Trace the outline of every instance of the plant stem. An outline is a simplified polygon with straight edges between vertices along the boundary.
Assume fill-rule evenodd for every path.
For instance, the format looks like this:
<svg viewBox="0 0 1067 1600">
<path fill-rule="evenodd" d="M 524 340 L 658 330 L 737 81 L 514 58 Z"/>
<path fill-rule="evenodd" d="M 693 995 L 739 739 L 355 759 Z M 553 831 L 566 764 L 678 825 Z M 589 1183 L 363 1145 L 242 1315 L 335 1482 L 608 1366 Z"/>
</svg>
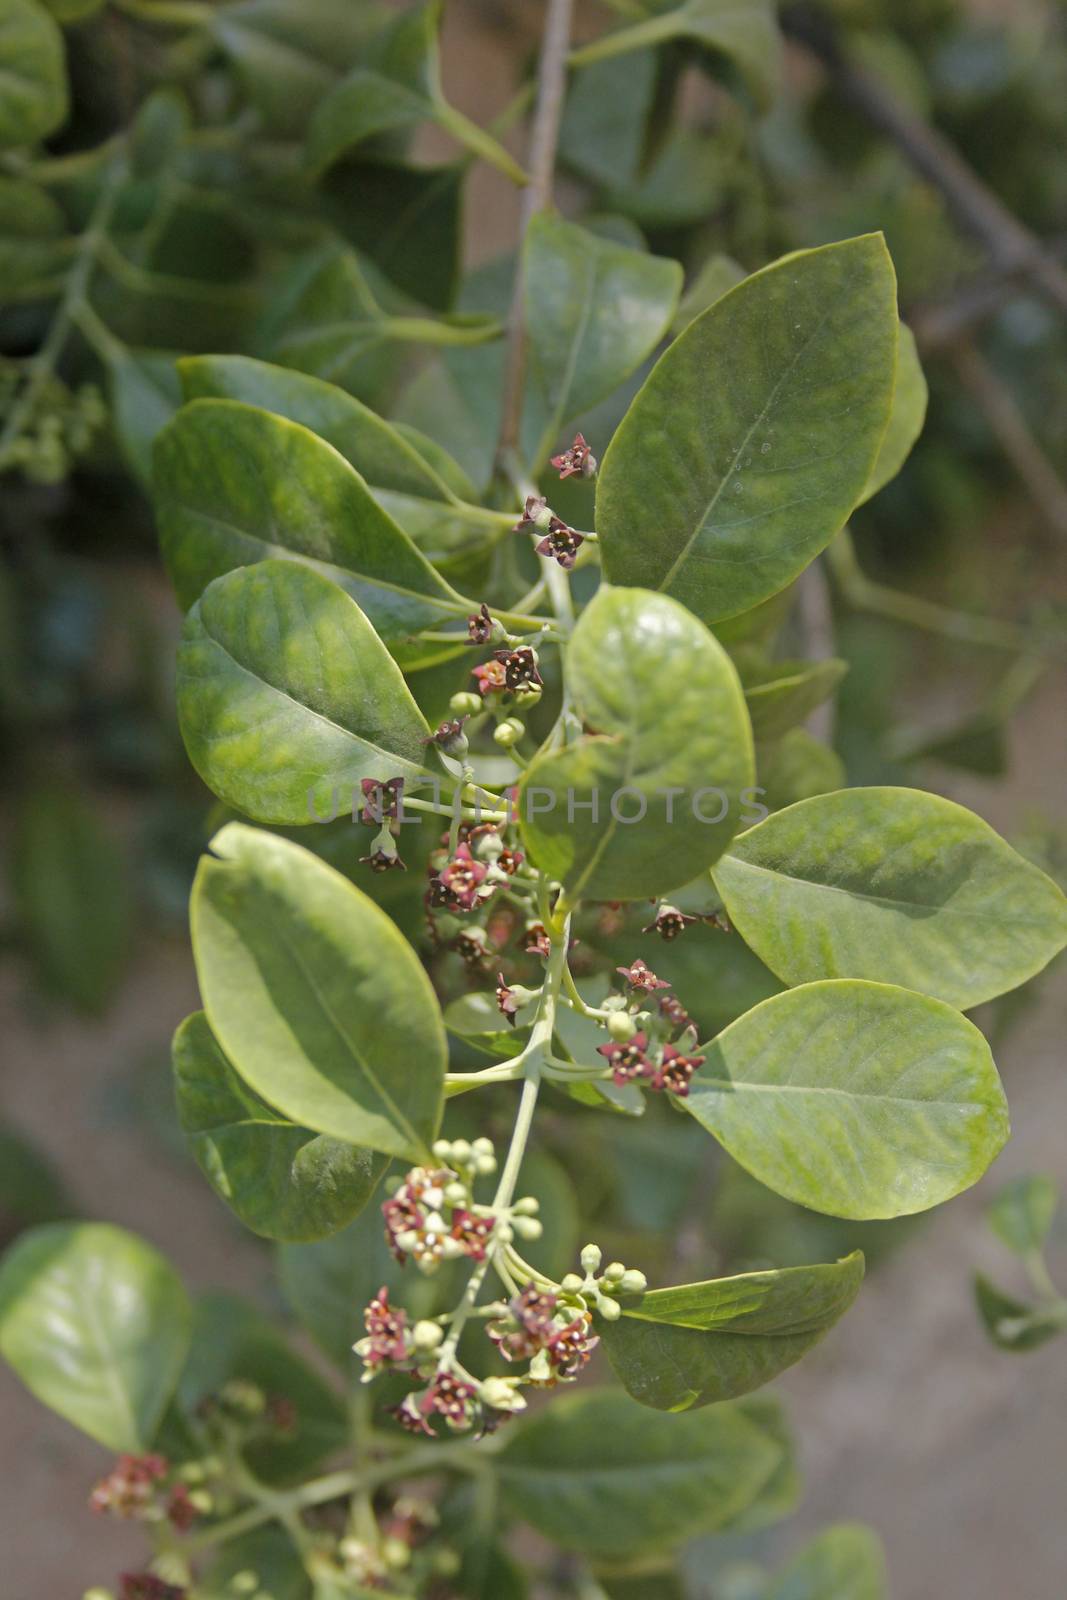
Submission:
<svg viewBox="0 0 1067 1600">
<path fill-rule="evenodd" d="M 524 276 L 522 264 L 522 243 L 531 218 L 551 203 L 556 152 L 565 86 L 573 0 L 548 0 L 538 73 L 538 92 L 532 127 L 527 165 L 529 178 L 522 200 L 519 257 L 507 327 L 507 344 L 498 456 L 501 465 L 516 454 L 519 446 L 522 411 L 526 337 Z"/>
</svg>

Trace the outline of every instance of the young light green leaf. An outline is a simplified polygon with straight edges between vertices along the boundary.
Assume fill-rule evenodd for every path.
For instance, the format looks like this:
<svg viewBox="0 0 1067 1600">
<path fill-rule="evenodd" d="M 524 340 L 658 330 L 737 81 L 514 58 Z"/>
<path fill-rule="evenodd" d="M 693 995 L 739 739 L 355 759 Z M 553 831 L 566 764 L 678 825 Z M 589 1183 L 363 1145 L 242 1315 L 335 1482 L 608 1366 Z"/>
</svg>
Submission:
<svg viewBox="0 0 1067 1600">
<path fill-rule="evenodd" d="M 274 560 L 235 570 L 212 582 L 186 619 L 177 662 L 178 717 L 190 759 L 205 783 L 224 801 L 255 820 L 301 827 L 351 808 L 362 779 L 402 777 L 410 783 L 426 776 L 422 763 L 429 731 L 397 667 L 355 601 L 331 580 L 299 563 Z"/>
<path fill-rule="evenodd" d="M 175 1271 L 155 1249 L 127 1231 L 106 1224 L 54 1223 L 23 1233 L 0 1264 L 0 1353 L 35 1397 L 111 1451 L 143 1452 L 151 1443 L 178 1378 L 190 1342 L 190 1309 L 185 1290 Z"/>
<path fill-rule="evenodd" d="M 440 0 L 430 0 L 398 15 L 371 40 L 357 67 L 322 100 L 311 119 L 307 137 L 306 164 L 311 173 L 319 173 L 368 139 L 431 119 L 475 155 L 489 162 L 520 186 L 527 181 L 523 170 L 493 137 L 446 102 L 441 87 L 437 40 L 441 9 Z"/>
<path fill-rule="evenodd" d="M 434 992 L 416 955 L 387 916 L 361 891 L 311 853 L 284 839 L 237 824 L 229 824 L 211 841 L 213 854 L 202 859 L 194 887 L 191 911 L 194 951 L 204 1005 L 211 1028 L 238 1074 L 273 1107 L 303 1126 L 391 1155 L 423 1160 L 440 1121 L 446 1053 L 445 1035 Z"/>
<path fill-rule="evenodd" d="M 896 377 L 888 428 L 859 504 L 864 504 L 899 473 L 921 432 L 925 420 L 928 398 L 928 389 L 919 358 L 914 335 L 905 323 L 899 325 Z"/>
<path fill-rule="evenodd" d="M 977 1182 L 1007 1140 L 1009 1130 L 1006 1100 L 987 1043 L 977 1028 L 944 1003 L 888 984 L 840 980 L 806 984 L 766 1000 L 725 1029 L 705 1050 L 706 1059 L 682 1105 L 750 1173 L 775 1192 L 819 1212 L 856 1219 L 896 1217 L 928 1209 Z"/>
<path fill-rule="evenodd" d="M 528 378 L 539 410 L 545 418 L 534 461 L 543 462 L 566 420 L 585 412 L 608 395 L 645 359 L 668 329 L 683 281 L 680 265 L 614 243 L 552 215 L 534 216 L 526 232 L 523 259 L 523 286 L 529 335 Z"/>
<path fill-rule="evenodd" d="M 571 65 L 580 66 L 678 39 L 691 39 L 725 56 L 735 64 L 760 104 L 768 105 L 781 70 L 781 43 L 773 0 L 682 0 L 682 4 L 672 4 L 670 0 L 641 0 L 637 10 L 644 13 L 643 19 L 605 35 L 572 53 Z"/>
<path fill-rule="evenodd" d="M 383 639 L 398 640 L 463 613 L 465 603 L 437 574 L 393 520 L 379 506 L 366 482 L 332 446 L 298 423 L 231 400 L 197 400 L 183 408 L 161 434 L 155 446 L 154 491 L 163 551 L 183 609 L 193 605 L 211 580 L 235 568 L 278 555 L 301 559 L 332 577 L 357 601 Z"/>
<path fill-rule="evenodd" d="M 178 1117 L 193 1155 L 214 1189 L 253 1232 L 271 1239 L 310 1242 L 334 1233 L 353 1219 L 369 1201 L 389 1161 L 384 1156 L 314 1132 L 281 1118 L 240 1080 L 211 1031 L 203 1011 L 188 1017 L 175 1033 L 172 1050 Z"/>
<path fill-rule="evenodd" d="M 774 1577 L 762 1600 L 888 1600 L 888 1588 L 884 1554 L 880 1540 L 871 1529 L 862 1525 L 845 1523 L 826 1528 Z"/>
<path fill-rule="evenodd" d="M 1000 1349 L 1016 1353 L 1024 1353 L 1038 1348 L 1067 1331 L 1067 1302 L 1061 1299 L 1044 1303 L 1027 1303 L 1005 1293 L 983 1274 L 978 1273 L 974 1281 L 975 1298 L 979 1315 L 990 1339 Z"/>
<path fill-rule="evenodd" d="M 65 120 L 68 110 L 68 89 L 63 39 L 57 24 L 36 0 L 5 0 L 0 15 L 0 79 L 4 84 L 0 99 L 0 147 L 31 146 L 56 130 Z"/>
<path fill-rule="evenodd" d="M 864 1276 L 864 1257 L 858 1252 L 834 1264 L 751 1273 L 647 1293 L 636 1302 L 625 1301 L 621 1319 L 598 1327 L 613 1369 L 633 1398 L 660 1411 L 678 1412 L 741 1396 L 765 1384 L 804 1356 L 852 1305 Z"/>
<path fill-rule="evenodd" d="M 509 1509 L 565 1550 L 610 1557 L 618 1561 L 680 1543 L 699 1534 L 723 1531 L 739 1520 L 780 1465 L 783 1447 L 735 1406 L 678 1417 L 652 1416 L 610 1389 L 558 1399 L 548 1411 L 513 1426 L 498 1457 L 501 1487 Z"/>
<path fill-rule="evenodd" d="M 780 660 L 754 663 L 740 667 L 743 688 L 755 739 L 759 742 L 776 740 L 805 719 L 832 694 L 849 668 L 846 662 L 835 657 L 820 661 Z"/>
<path fill-rule="evenodd" d="M 1032 1174 L 1015 1180 L 1007 1185 L 997 1194 L 987 1210 L 987 1220 L 997 1236 L 1010 1250 L 1023 1257 L 1039 1252 L 1044 1245 L 1054 1218 L 1058 1202 L 1058 1189 L 1053 1179 L 1043 1174 Z"/>
<path fill-rule="evenodd" d="M 898 324 L 893 267 L 880 234 L 787 256 L 741 283 L 697 317 L 662 356 L 628 410 L 605 455 L 598 482 L 596 517 L 606 577 L 612 582 L 664 590 L 710 623 L 751 609 L 793 580 L 842 527 L 868 480 L 890 416 Z"/>
<path fill-rule="evenodd" d="M 742 792 L 753 779 L 751 736 L 740 687 L 732 663 L 712 635 L 680 605 L 660 594 L 603 587 L 582 615 L 566 650 L 566 666 L 576 713 L 589 732 L 570 747 L 536 756 L 525 774 L 519 802 L 522 831 L 532 856 L 540 867 L 562 882 L 572 898 L 627 899 L 658 895 L 692 879 L 703 863 L 716 861 L 739 825 Z"/>
<path fill-rule="evenodd" d="M 1067 900 L 1051 879 L 1012 850 L 984 821 L 955 803 L 931 794 L 902 788 L 872 787 L 821 795 L 788 807 L 738 837 L 714 872 L 731 921 L 768 967 L 789 985 L 833 977 L 856 977 L 901 984 L 967 1009 L 1019 985 L 1040 970 L 1067 942 Z"/>
</svg>

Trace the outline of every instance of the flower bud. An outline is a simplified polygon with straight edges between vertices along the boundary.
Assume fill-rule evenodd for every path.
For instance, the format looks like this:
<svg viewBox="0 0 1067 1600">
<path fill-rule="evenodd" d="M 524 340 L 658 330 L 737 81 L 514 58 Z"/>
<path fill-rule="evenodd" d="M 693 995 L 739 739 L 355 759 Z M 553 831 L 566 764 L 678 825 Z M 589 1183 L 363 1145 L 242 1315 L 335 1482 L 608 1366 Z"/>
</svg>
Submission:
<svg viewBox="0 0 1067 1600">
<path fill-rule="evenodd" d="M 539 1202 L 535 1197 L 527 1196 L 516 1201 L 512 1208 L 513 1214 L 517 1216 L 534 1216 L 540 1211 Z"/>
<path fill-rule="evenodd" d="M 483 1381 L 480 1387 L 480 1397 L 484 1403 L 494 1409 L 514 1412 L 526 1409 L 526 1401 L 519 1391 L 516 1380 L 492 1376 Z"/>
<path fill-rule="evenodd" d="M 386 1566 L 393 1570 L 402 1570 L 410 1564 L 411 1558 L 411 1547 L 401 1539 L 396 1537 L 388 1537 L 382 1542 L 381 1553 Z"/>
<path fill-rule="evenodd" d="M 458 1181 L 447 1185 L 443 1192 L 443 1198 L 447 1204 L 453 1207 L 464 1205 L 467 1201 L 468 1197 L 467 1187 Z"/>
<path fill-rule="evenodd" d="M 255 1594 L 259 1588 L 259 1580 L 258 1575 L 254 1570 L 244 1569 L 236 1574 L 230 1579 L 229 1586 L 236 1595 L 244 1595 Z"/>
<path fill-rule="evenodd" d="M 490 1176 L 497 1170 L 497 1161 L 493 1154 L 476 1155 L 473 1162 L 473 1169 L 478 1176 Z"/>
<path fill-rule="evenodd" d="M 494 731 L 493 738 L 496 743 L 505 748 L 509 748 L 519 742 L 525 734 L 525 725 L 516 718 L 509 717 L 500 722 Z"/>
<path fill-rule="evenodd" d="M 442 1139 L 438 1139 L 432 1146 L 432 1152 L 437 1159 L 446 1163 L 451 1159 L 452 1153 L 452 1145 L 450 1141 Z"/>
<path fill-rule="evenodd" d="M 465 691 L 461 691 L 452 695 L 449 702 L 449 708 L 457 716 L 470 716 L 478 714 L 482 709 L 482 698 L 477 694 Z"/>
<path fill-rule="evenodd" d="M 647 1288 L 647 1279 L 644 1273 L 636 1269 L 628 1269 L 622 1276 L 619 1285 L 621 1292 L 628 1294 L 635 1294 L 644 1293 Z"/>
<path fill-rule="evenodd" d="M 579 1291 L 582 1287 L 584 1279 L 577 1274 L 573 1273 L 568 1273 L 562 1278 L 560 1286 L 563 1290 L 573 1293 Z"/>
<path fill-rule="evenodd" d="M 473 1153 L 472 1145 L 467 1141 L 462 1139 L 452 1142 L 452 1158 L 457 1165 L 462 1166 L 469 1164 Z"/>
<path fill-rule="evenodd" d="M 515 1233 L 524 1240 L 534 1240 L 540 1238 L 543 1233 L 543 1226 L 539 1218 L 527 1216 L 519 1216 L 514 1218 L 513 1223 Z"/>
<path fill-rule="evenodd" d="M 622 1262 L 615 1261 L 607 1265 L 603 1270 L 602 1277 L 606 1282 L 617 1282 L 623 1278 L 626 1270 Z"/>
<path fill-rule="evenodd" d="M 630 1041 L 638 1030 L 635 1022 L 628 1012 L 616 1010 L 609 1013 L 606 1024 L 609 1036 L 615 1043 L 626 1043 Z"/>
<path fill-rule="evenodd" d="M 431 1321 L 423 1320 L 415 1324 L 412 1334 L 413 1343 L 417 1350 L 428 1352 L 437 1348 L 443 1340 L 443 1331 L 439 1325 Z"/>
<path fill-rule="evenodd" d="M 543 690 L 541 686 L 528 684 L 517 689 L 514 693 L 514 705 L 521 710 L 537 705 L 542 697 Z"/>
<path fill-rule="evenodd" d="M 478 1155 L 494 1155 L 494 1146 L 491 1140 L 483 1136 L 475 1139 L 472 1143 L 471 1147 L 473 1152 Z"/>
<path fill-rule="evenodd" d="M 617 1301 L 605 1296 L 600 1298 L 597 1304 L 597 1309 L 600 1315 L 607 1321 L 612 1322 L 619 1319 L 621 1312 L 621 1307 Z"/>
<path fill-rule="evenodd" d="M 593 1275 L 598 1271 L 602 1260 L 602 1251 L 596 1244 L 587 1244 L 582 1250 L 580 1256 L 580 1263 L 586 1275 Z"/>
</svg>

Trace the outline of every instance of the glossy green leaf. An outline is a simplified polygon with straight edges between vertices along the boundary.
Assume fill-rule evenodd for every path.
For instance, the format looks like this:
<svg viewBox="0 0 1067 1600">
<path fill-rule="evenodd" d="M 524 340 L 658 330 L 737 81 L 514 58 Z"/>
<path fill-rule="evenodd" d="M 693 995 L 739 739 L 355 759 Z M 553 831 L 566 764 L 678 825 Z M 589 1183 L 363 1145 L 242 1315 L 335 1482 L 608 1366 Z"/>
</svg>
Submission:
<svg viewBox="0 0 1067 1600">
<path fill-rule="evenodd" d="M 777 739 L 803 721 L 833 693 L 848 669 L 848 664 L 842 660 L 832 658 L 816 662 L 781 660 L 741 666 L 741 677 L 754 737 L 759 742 Z"/>
<path fill-rule="evenodd" d="M 678 39 L 694 41 L 730 59 L 736 66 L 761 104 L 768 104 L 780 73 L 781 43 L 776 22 L 776 10 L 772 0 L 682 0 L 682 4 L 672 4 L 670 0 L 638 0 L 637 13 L 644 13 L 643 19 L 603 36 L 573 53 L 571 63 L 582 65 Z"/>
<path fill-rule="evenodd" d="M 790 985 L 828 977 L 856 977 L 901 984 L 967 1009 L 1013 988 L 1041 970 L 1067 942 L 1067 898 L 1049 878 L 1010 848 L 984 821 L 955 803 L 931 794 L 902 788 L 872 787 L 821 795 L 786 808 L 737 838 L 713 874 L 732 922 L 769 968 Z"/>
<path fill-rule="evenodd" d="M 62 209 L 48 191 L 22 178 L 0 177 L 0 292 L 7 294 L 44 281 L 61 279 L 70 264 L 66 243 L 67 223 Z"/>
<path fill-rule="evenodd" d="M 178 715 L 189 756 L 205 783 L 228 804 L 257 820 L 299 826 L 352 809 L 362 778 L 419 780 L 429 731 L 398 669 L 357 604 L 331 580 L 295 562 L 266 561 L 228 573 L 211 584 L 186 618 L 177 664 Z"/>
<path fill-rule="evenodd" d="M 611 582 L 664 590 L 709 622 L 755 607 L 795 578 L 842 527 L 868 481 L 890 415 L 898 324 L 893 267 L 880 234 L 789 255 L 741 283 L 693 321 L 656 364 L 611 442 L 599 474 L 596 515 L 606 576 Z"/>
<path fill-rule="evenodd" d="M 292 1351 L 281 1333 L 252 1307 L 228 1293 L 212 1292 L 202 1295 L 195 1304 L 191 1350 L 178 1386 L 178 1398 L 184 1411 L 192 1417 L 205 1400 L 217 1395 L 228 1381 L 239 1380 L 258 1387 L 266 1400 L 283 1399 L 290 1402 L 296 1419 L 292 1433 L 256 1439 L 243 1451 L 256 1476 L 271 1482 L 284 1482 L 306 1476 L 310 1468 L 348 1441 L 349 1431 L 344 1405 L 334 1390 L 309 1366 Z"/>
<path fill-rule="evenodd" d="M 983 1274 L 976 1274 L 974 1283 L 975 1297 L 979 1315 L 990 1339 L 999 1349 L 1017 1353 L 1024 1353 L 1038 1348 L 1067 1331 L 1067 1302 L 1060 1300 L 1039 1304 L 1025 1302 L 1005 1293 Z"/>
<path fill-rule="evenodd" d="M 683 295 L 672 325 L 672 332 L 679 335 L 696 318 L 746 278 L 745 270 L 730 256 L 716 253 L 705 262 Z"/>
<path fill-rule="evenodd" d="M 566 665 L 575 711 L 588 732 L 572 746 L 536 757 L 525 774 L 519 804 L 523 836 L 536 863 L 564 884 L 572 898 L 625 899 L 657 895 L 692 879 L 702 866 L 717 859 L 739 825 L 742 792 L 753 780 L 751 737 L 737 676 L 723 649 L 704 627 L 673 600 L 644 591 L 603 588 L 583 613 L 566 650 Z"/>
<path fill-rule="evenodd" d="M 384 1156 L 314 1132 L 281 1118 L 242 1082 L 223 1053 L 202 1011 L 187 1018 L 177 1030 L 172 1049 L 178 1116 L 193 1155 L 214 1189 L 253 1232 L 272 1239 L 306 1241 L 322 1238 L 343 1228 L 371 1199 L 388 1162 Z"/>
<path fill-rule="evenodd" d="M 808 1545 L 772 1579 L 764 1600 L 888 1600 L 888 1587 L 884 1555 L 880 1540 L 871 1529 L 862 1525 L 842 1523 L 826 1529 Z"/>
<path fill-rule="evenodd" d="M 436 43 L 441 11 L 440 0 L 431 0 L 401 13 L 373 38 L 356 68 L 324 98 L 311 119 L 307 137 L 306 158 L 309 169 L 317 174 L 368 139 L 431 119 L 474 154 L 491 163 L 520 185 L 526 181 L 523 170 L 492 136 L 444 101 Z"/>
<path fill-rule="evenodd" d="M 857 1252 L 836 1264 L 758 1272 L 650 1292 L 625 1307 L 620 1320 L 598 1326 L 611 1364 L 632 1398 L 661 1411 L 677 1412 L 740 1396 L 765 1384 L 804 1356 L 852 1305 L 864 1276 L 863 1255 Z"/>
<path fill-rule="evenodd" d="M 1007 1104 L 986 1040 L 972 1024 L 942 1002 L 887 984 L 839 980 L 803 985 L 762 1002 L 701 1049 L 707 1058 L 682 1105 L 750 1173 L 773 1191 L 819 1212 L 857 1219 L 900 1216 L 927 1209 L 968 1188 L 984 1173 L 1009 1136 Z"/>
<path fill-rule="evenodd" d="M 996 1236 L 1010 1249 L 1024 1258 L 1042 1249 L 1054 1219 L 1058 1202 L 1058 1189 L 1053 1179 L 1043 1174 L 1033 1174 L 1016 1179 L 1001 1190 L 987 1209 L 987 1219 Z"/>
<path fill-rule="evenodd" d="M 782 1448 L 735 1406 L 678 1417 L 654 1417 L 614 1390 L 599 1390 L 556 1399 L 549 1410 L 513 1426 L 497 1459 L 502 1489 L 508 1508 L 561 1548 L 620 1560 L 680 1543 L 699 1534 L 725 1530 L 741 1517 L 780 1464 Z"/>
<path fill-rule="evenodd" d="M 295 843 L 238 824 L 228 824 L 212 841 L 213 854 L 202 859 L 194 887 L 191 913 L 194 950 L 204 1007 L 213 1031 L 238 1074 L 272 1106 L 303 1126 L 388 1154 L 422 1159 L 439 1126 L 446 1055 L 445 1037 L 436 998 L 417 956 L 385 914 L 349 881 Z"/>
<path fill-rule="evenodd" d="M 866 487 L 859 503 L 865 503 L 898 474 L 920 434 L 925 420 L 928 397 L 928 389 L 919 358 L 914 336 L 906 323 L 899 326 L 896 378 L 889 424 Z"/>
<path fill-rule="evenodd" d="M 154 350 L 134 350 L 119 345 L 109 358 L 109 384 L 112 421 L 122 453 L 130 469 L 146 490 L 151 488 L 154 443 L 159 434 L 175 415 L 182 403 L 181 389 L 174 356 Z"/>
<path fill-rule="evenodd" d="M 523 259 L 523 283 L 529 339 L 527 378 L 545 420 L 534 460 L 543 462 L 566 420 L 582 414 L 608 395 L 645 359 L 668 329 L 681 289 L 682 271 L 678 264 L 606 241 L 582 227 L 548 214 L 535 215 L 526 232 Z"/>
<path fill-rule="evenodd" d="M 344 162 L 330 170 L 323 182 L 321 204 L 327 217 L 347 244 L 376 265 L 394 288 L 428 309 L 445 312 L 452 308 L 458 291 L 463 251 L 463 204 L 467 165 L 463 160 L 428 167 L 372 158 L 368 150 L 366 160 Z"/>
<path fill-rule="evenodd" d="M 598 185 L 617 189 L 638 178 L 646 148 L 649 117 L 654 113 L 659 61 L 654 50 L 649 49 L 576 69 L 570 74 L 559 139 L 561 161 Z"/>
<path fill-rule="evenodd" d="M 58 25 L 37 0 L 5 0 L 0 13 L 0 147 L 33 145 L 57 129 L 65 120 L 69 106 L 64 44 Z"/>
<path fill-rule="evenodd" d="M 198 400 L 183 408 L 162 433 L 155 447 L 155 500 L 163 551 L 183 609 L 191 606 L 214 577 L 272 556 L 300 558 L 332 577 L 357 601 L 383 639 L 394 641 L 462 614 L 465 603 L 449 588 L 375 499 L 365 481 L 332 446 L 299 424 L 233 400 Z"/>
<path fill-rule="evenodd" d="M 179 1375 L 190 1341 L 190 1308 L 184 1287 L 173 1269 L 155 1249 L 127 1231 L 105 1224 L 53 1223 L 23 1234 L 0 1263 L 0 1352 L 29 1390 L 43 1403 L 111 1450 L 137 1452 L 149 1447 Z"/>
</svg>

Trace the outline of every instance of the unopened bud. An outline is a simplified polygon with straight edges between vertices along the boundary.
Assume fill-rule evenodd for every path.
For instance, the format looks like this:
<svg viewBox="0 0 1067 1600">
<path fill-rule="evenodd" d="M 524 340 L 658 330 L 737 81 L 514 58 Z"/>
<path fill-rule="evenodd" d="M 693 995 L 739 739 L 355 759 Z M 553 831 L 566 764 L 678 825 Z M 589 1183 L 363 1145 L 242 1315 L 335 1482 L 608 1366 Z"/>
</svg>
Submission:
<svg viewBox="0 0 1067 1600">
<path fill-rule="evenodd" d="M 417 1350 L 428 1352 L 437 1348 L 443 1340 L 443 1331 L 439 1325 L 429 1320 L 422 1320 L 415 1324 L 412 1334 L 413 1343 Z"/>
<path fill-rule="evenodd" d="M 514 703 L 518 709 L 524 709 L 537 705 L 541 699 L 543 691 L 541 686 L 528 684 L 517 689 L 514 693 Z"/>
<path fill-rule="evenodd" d="M 457 1165 L 463 1166 L 469 1164 L 473 1153 L 472 1145 L 467 1141 L 462 1139 L 452 1142 L 452 1158 Z"/>
<path fill-rule="evenodd" d="M 597 1309 L 600 1315 L 607 1321 L 612 1322 L 618 1319 L 621 1314 L 621 1307 L 617 1301 L 605 1296 L 600 1298 L 597 1304 Z"/>
<path fill-rule="evenodd" d="M 468 1194 L 467 1187 L 458 1181 L 447 1185 L 443 1192 L 443 1198 L 451 1207 L 462 1206 L 467 1202 Z"/>
<path fill-rule="evenodd" d="M 619 1283 L 620 1291 L 626 1294 L 637 1294 L 644 1293 L 647 1288 L 647 1276 L 638 1269 L 628 1269 L 623 1275 Z"/>
<path fill-rule="evenodd" d="M 411 1561 L 411 1547 L 401 1539 L 394 1537 L 388 1537 L 383 1541 L 381 1549 L 382 1557 L 387 1567 L 396 1570 L 401 1570 L 407 1567 Z"/>
<path fill-rule="evenodd" d="M 479 713 L 483 710 L 481 697 L 475 693 L 461 691 L 452 695 L 449 702 L 449 708 L 456 716 L 471 716 Z"/>
<path fill-rule="evenodd" d="M 447 1162 L 451 1159 L 452 1151 L 452 1145 L 450 1141 L 442 1139 L 435 1141 L 432 1147 L 432 1152 L 437 1159 L 443 1162 Z"/>
<path fill-rule="evenodd" d="M 562 1278 L 560 1286 L 563 1290 L 573 1293 L 579 1291 L 582 1287 L 584 1279 L 576 1273 L 568 1273 Z"/>
<path fill-rule="evenodd" d="M 623 1263 L 616 1261 L 608 1264 L 603 1270 L 602 1276 L 605 1281 L 610 1282 L 621 1280 L 624 1275 L 626 1270 Z"/>
<path fill-rule="evenodd" d="M 582 1250 L 580 1256 L 580 1263 L 586 1275 L 593 1275 L 598 1271 L 602 1260 L 602 1250 L 596 1245 L 591 1243 L 586 1245 Z"/>
<path fill-rule="evenodd" d="M 628 1012 L 615 1010 L 609 1013 L 606 1024 L 607 1030 L 610 1037 L 615 1043 L 627 1043 L 634 1035 L 637 1030 L 634 1020 Z"/>
<path fill-rule="evenodd" d="M 537 1214 L 540 1208 L 538 1198 L 531 1196 L 521 1198 L 514 1203 L 512 1210 L 515 1215 L 532 1216 Z"/>
<path fill-rule="evenodd" d="M 539 1218 L 527 1216 L 519 1216 L 514 1218 L 513 1224 L 514 1230 L 520 1238 L 527 1240 L 534 1240 L 540 1238 L 543 1233 L 543 1226 Z"/>
<path fill-rule="evenodd" d="M 518 1411 L 526 1408 L 526 1400 L 519 1392 L 515 1381 L 499 1377 L 488 1377 L 480 1386 L 480 1397 L 484 1403 L 495 1409 L 509 1411 Z"/>
<path fill-rule="evenodd" d="M 250 1569 L 245 1569 L 235 1574 L 230 1580 L 229 1587 L 237 1595 L 255 1594 L 259 1588 L 259 1581 L 258 1574 Z"/>
<path fill-rule="evenodd" d="M 505 748 L 509 748 L 519 742 L 525 734 L 525 725 L 516 718 L 509 717 L 500 722 L 494 731 L 493 738 L 496 743 Z"/>
</svg>

